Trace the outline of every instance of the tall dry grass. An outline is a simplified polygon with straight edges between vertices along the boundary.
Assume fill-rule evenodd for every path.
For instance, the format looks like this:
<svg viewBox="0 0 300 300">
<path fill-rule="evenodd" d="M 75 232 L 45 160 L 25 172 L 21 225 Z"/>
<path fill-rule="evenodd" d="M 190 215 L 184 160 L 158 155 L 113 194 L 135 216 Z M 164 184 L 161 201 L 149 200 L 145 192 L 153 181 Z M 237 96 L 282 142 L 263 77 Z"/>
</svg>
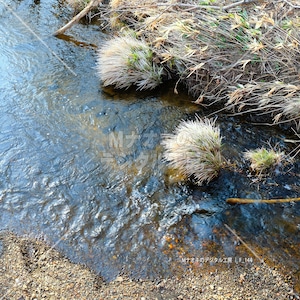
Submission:
<svg viewBox="0 0 300 300">
<path fill-rule="evenodd" d="M 293 0 L 287 1 L 281 0 L 276 1 L 266 0 L 248 1 L 248 4 L 236 6 L 233 1 L 193 0 L 112 0 L 107 6 L 103 5 L 100 9 L 101 20 L 106 29 L 121 36 L 133 31 L 137 39 L 147 44 L 152 54 L 151 58 L 155 72 L 146 72 L 133 68 L 136 76 L 129 74 L 125 67 L 116 77 L 117 70 L 116 65 L 120 67 L 124 62 L 124 54 L 120 52 L 120 57 L 109 63 L 99 72 L 105 84 L 111 84 L 121 88 L 128 88 L 121 76 L 128 76 L 130 85 L 136 84 L 139 89 L 152 88 L 162 80 L 172 78 L 176 81 L 173 91 L 177 92 L 177 84 L 182 83 L 195 98 L 195 102 L 201 105 L 216 107 L 216 111 L 222 110 L 231 112 L 236 115 L 246 114 L 261 115 L 272 124 L 286 123 L 299 134 L 300 122 L 300 4 Z M 224 10 L 224 4 L 228 9 Z M 110 72 L 111 67 L 114 71 Z"/>
<path fill-rule="evenodd" d="M 300 24 L 299 9 L 292 6 L 287 1 L 253 1 L 249 5 L 235 6 L 225 12 L 222 7 L 227 1 L 212 1 L 174 0 L 168 1 L 144 0 L 138 1 L 112 0 L 107 8 L 107 21 L 113 30 L 130 30 L 135 32 L 137 37 L 147 42 L 159 63 L 170 76 L 186 85 L 198 104 L 212 105 L 216 103 L 224 105 L 224 109 L 245 113 L 255 112 L 272 114 L 274 124 L 285 120 L 299 123 L 299 115 L 295 112 L 300 110 L 299 96 L 300 56 Z M 234 99 L 234 94 L 239 94 L 239 102 Z M 257 97 L 261 93 L 262 98 Z"/>
</svg>

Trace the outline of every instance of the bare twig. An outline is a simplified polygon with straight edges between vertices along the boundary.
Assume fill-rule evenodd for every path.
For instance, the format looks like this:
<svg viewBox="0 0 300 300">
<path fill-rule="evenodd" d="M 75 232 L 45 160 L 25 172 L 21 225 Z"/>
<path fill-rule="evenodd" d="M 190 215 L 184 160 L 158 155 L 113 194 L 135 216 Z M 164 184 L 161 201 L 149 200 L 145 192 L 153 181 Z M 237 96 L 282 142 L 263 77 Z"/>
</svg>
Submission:
<svg viewBox="0 0 300 300">
<path fill-rule="evenodd" d="M 238 2 L 236 2 L 225 6 L 221 9 L 225 10 L 225 11 L 237 6 L 242 5 L 253 3 L 258 1 L 256 0 L 243 0 Z"/>
<path fill-rule="evenodd" d="M 299 5 L 295 5 L 292 3 L 286 0 L 281 0 L 286 3 L 293 8 L 300 9 L 300 6 Z"/>
<path fill-rule="evenodd" d="M 260 199 L 262 200 L 243 198 L 228 198 L 226 201 L 227 203 L 232 204 L 251 204 L 256 203 L 254 204 L 263 203 L 273 204 L 278 203 L 288 203 L 298 201 L 300 201 L 300 198 L 295 198 L 277 199 L 272 199 L 266 200 L 268 199 Z"/>
<path fill-rule="evenodd" d="M 103 0 L 91 0 L 89 4 L 79 13 L 70 21 L 64 26 L 58 30 L 53 34 L 56 36 L 62 34 L 67 30 L 70 28 L 82 18 L 93 8 L 98 6 L 102 1 Z"/>
<path fill-rule="evenodd" d="M 118 12 L 127 11 L 131 9 L 135 9 L 142 8 L 140 9 L 151 8 L 159 7 L 161 6 L 166 7 L 166 10 L 176 7 L 185 8 L 188 10 L 195 10 L 200 8 L 203 9 L 210 9 L 223 10 L 225 11 L 237 6 L 242 5 L 253 3 L 257 2 L 259 0 L 243 0 L 241 1 L 229 4 L 224 6 L 210 5 L 202 5 L 186 3 L 174 3 L 168 4 L 164 3 L 148 4 L 150 5 L 145 4 L 141 5 L 137 5 L 131 6 L 132 5 L 121 6 L 117 9 L 112 10 L 115 12 Z"/>
</svg>

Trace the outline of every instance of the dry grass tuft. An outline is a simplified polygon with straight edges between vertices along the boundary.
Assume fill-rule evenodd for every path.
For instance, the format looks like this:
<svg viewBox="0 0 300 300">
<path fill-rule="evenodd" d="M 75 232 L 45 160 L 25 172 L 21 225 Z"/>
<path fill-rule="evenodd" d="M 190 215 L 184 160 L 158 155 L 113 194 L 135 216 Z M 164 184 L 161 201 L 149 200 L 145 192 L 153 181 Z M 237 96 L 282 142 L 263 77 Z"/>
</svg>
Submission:
<svg viewBox="0 0 300 300">
<path fill-rule="evenodd" d="M 109 41 L 98 51 L 98 73 L 104 85 L 104 86 L 113 85 L 117 88 L 124 88 L 126 89 L 135 84 L 139 90 L 152 89 L 158 86 L 162 82 L 163 68 L 153 62 L 153 53 L 146 43 L 131 36 L 125 36 L 123 37 L 119 37 Z"/>
<path fill-rule="evenodd" d="M 193 121 L 184 121 L 178 125 L 173 134 L 165 134 L 162 143 L 165 149 L 164 157 L 172 168 L 178 169 L 180 173 L 187 177 L 193 176 L 195 179 L 197 184 L 201 186 L 204 182 L 208 182 L 217 176 L 222 165 L 223 161 L 221 154 L 221 140 L 219 127 L 215 126 L 215 121 L 208 119 L 202 119 L 198 118 Z"/>
<path fill-rule="evenodd" d="M 252 150 L 247 151 L 244 153 L 244 157 L 249 160 L 250 160 L 251 163 L 250 168 L 257 173 L 261 175 L 267 171 L 275 167 L 280 164 L 283 160 L 285 156 L 284 152 L 275 151 L 274 149 L 267 150 L 266 148 L 262 147 L 263 148 Z"/>
</svg>

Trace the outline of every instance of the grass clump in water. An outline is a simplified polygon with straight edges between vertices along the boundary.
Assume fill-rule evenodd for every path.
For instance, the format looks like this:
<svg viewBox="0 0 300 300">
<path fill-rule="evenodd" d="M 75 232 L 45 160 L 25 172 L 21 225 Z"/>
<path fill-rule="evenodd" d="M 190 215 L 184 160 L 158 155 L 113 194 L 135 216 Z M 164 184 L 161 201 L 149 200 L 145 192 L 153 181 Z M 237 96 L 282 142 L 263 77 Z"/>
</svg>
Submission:
<svg viewBox="0 0 300 300">
<path fill-rule="evenodd" d="M 156 64 L 153 60 L 153 52 L 147 44 L 146 42 L 139 40 L 131 36 L 121 36 L 113 39 L 107 42 L 98 52 L 98 73 L 105 87 L 106 86 L 113 85 L 117 88 L 126 89 L 133 85 L 137 86 L 137 90 L 153 89 L 159 85 L 162 82 L 163 68 Z"/>
<path fill-rule="evenodd" d="M 199 117 L 195 120 L 181 122 L 175 130 L 173 134 L 165 134 L 162 143 L 165 149 L 164 157 L 172 168 L 178 169 L 180 173 L 187 177 L 193 176 L 197 184 L 201 186 L 204 182 L 208 182 L 217 176 L 223 163 L 223 159 L 221 153 L 221 139 L 219 127 L 215 125 L 215 121 L 206 118 L 201 120 Z"/>
<path fill-rule="evenodd" d="M 250 160 L 251 163 L 250 168 L 254 171 L 259 174 L 265 173 L 266 171 L 271 169 L 275 167 L 280 164 L 283 160 L 285 156 L 284 152 L 282 152 L 276 151 L 272 149 L 268 150 L 266 148 L 262 147 L 263 148 L 253 150 L 249 150 L 244 153 L 244 157 L 249 160 Z"/>
</svg>

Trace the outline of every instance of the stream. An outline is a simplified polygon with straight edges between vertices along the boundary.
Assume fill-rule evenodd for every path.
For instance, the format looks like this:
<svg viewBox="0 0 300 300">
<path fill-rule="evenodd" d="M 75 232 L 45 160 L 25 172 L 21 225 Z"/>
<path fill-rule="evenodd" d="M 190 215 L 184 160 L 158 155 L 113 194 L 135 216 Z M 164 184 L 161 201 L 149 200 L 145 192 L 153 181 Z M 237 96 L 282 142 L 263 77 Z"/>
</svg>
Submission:
<svg viewBox="0 0 300 300">
<path fill-rule="evenodd" d="M 152 92 L 119 91 L 102 87 L 95 68 L 97 50 L 108 37 L 94 24 L 76 24 L 67 33 L 72 39 L 58 39 L 51 34 L 70 19 L 72 12 L 60 1 L 2 0 L 0 6 L 0 229 L 44 239 L 73 261 L 87 265 L 109 281 L 123 271 L 137 277 L 164 277 L 185 271 L 187 267 L 227 266 L 250 263 L 258 260 L 228 228 L 232 229 L 255 253 L 270 263 L 300 279 L 300 203 L 233 205 L 226 204 L 227 197 L 240 197 L 261 199 L 299 197 L 300 186 L 299 159 L 295 161 L 288 172 L 278 171 L 261 181 L 250 175 L 243 157 L 244 151 L 262 146 L 269 142 L 287 152 L 291 151 L 290 144 L 285 143 L 286 133 L 277 128 L 255 125 L 244 119 L 237 119 L 220 113 L 216 122 L 220 126 L 224 145 L 224 156 L 238 167 L 234 170 L 222 170 L 219 177 L 206 186 L 198 187 L 186 182 L 179 182 L 163 160 L 162 134 L 172 132 L 182 119 L 193 119 L 196 115 L 203 116 L 208 113 L 202 107 L 192 103 L 192 99 L 183 90 L 177 95 L 173 93 L 172 84 L 163 86 Z"/>
</svg>

